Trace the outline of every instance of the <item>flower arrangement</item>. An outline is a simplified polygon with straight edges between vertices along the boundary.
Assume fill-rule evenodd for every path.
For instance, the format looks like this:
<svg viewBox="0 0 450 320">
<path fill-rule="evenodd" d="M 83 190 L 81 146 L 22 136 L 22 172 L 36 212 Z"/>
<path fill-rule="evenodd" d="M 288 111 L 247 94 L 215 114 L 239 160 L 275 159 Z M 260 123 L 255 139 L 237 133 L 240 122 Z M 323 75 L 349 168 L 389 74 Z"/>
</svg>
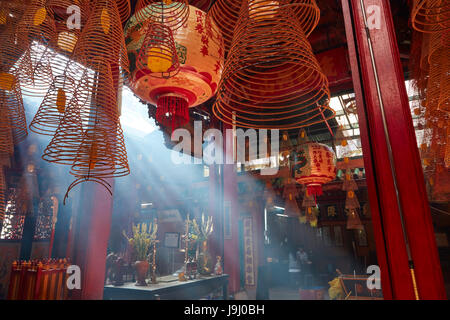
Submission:
<svg viewBox="0 0 450 320">
<path fill-rule="evenodd" d="M 135 252 L 137 261 L 146 261 L 150 252 L 150 248 L 156 240 L 156 238 L 158 227 L 156 221 L 148 225 L 144 223 L 132 226 L 133 236 L 130 238 L 128 238 L 124 231 L 124 235 L 127 239 L 129 243 L 133 248 Z"/>
<path fill-rule="evenodd" d="M 209 216 L 205 222 L 205 218 L 204 214 L 202 214 L 201 225 L 198 225 L 197 221 L 195 219 L 192 221 L 193 233 L 196 237 L 199 242 L 206 241 L 213 231 L 213 225 L 212 216 Z"/>
</svg>

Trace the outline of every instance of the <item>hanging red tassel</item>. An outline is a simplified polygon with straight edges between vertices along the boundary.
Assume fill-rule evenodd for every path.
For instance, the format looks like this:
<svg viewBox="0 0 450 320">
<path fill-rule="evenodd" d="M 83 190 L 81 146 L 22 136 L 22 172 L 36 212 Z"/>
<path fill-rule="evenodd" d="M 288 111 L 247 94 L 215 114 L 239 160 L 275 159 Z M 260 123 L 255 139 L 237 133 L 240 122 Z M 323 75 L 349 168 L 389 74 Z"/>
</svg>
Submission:
<svg viewBox="0 0 450 320">
<path fill-rule="evenodd" d="M 308 185 L 307 188 L 307 194 L 311 196 L 314 196 L 315 203 L 317 204 L 317 196 L 319 196 L 323 195 L 322 185 Z"/>
<path fill-rule="evenodd" d="M 165 126 L 171 125 L 173 131 L 178 128 L 189 122 L 189 105 L 188 101 L 184 98 L 177 96 L 170 96 L 166 95 L 160 97 L 157 102 L 156 119 L 157 121 Z"/>
</svg>

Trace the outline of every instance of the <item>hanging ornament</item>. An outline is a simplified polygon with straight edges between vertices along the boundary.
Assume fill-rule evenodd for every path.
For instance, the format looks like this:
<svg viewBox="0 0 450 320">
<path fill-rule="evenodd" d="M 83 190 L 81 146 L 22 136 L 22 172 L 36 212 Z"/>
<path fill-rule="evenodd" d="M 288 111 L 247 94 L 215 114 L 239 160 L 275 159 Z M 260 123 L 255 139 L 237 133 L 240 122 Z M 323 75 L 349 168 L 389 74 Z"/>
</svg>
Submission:
<svg viewBox="0 0 450 320">
<path fill-rule="evenodd" d="M 354 191 L 358 189 L 357 185 L 354 179 L 353 180 L 351 169 L 347 169 L 344 178 L 342 190 L 347 191 Z"/>
<path fill-rule="evenodd" d="M 129 0 L 116 0 L 116 2 L 121 20 L 122 23 L 124 23 L 127 21 L 131 14 L 131 5 Z"/>
<path fill-rule="evenodd" d="M 414 29 L 421 32 L 430 33 L 448 30 L 450 27 L 450 2 L 446 0 L 414 0 L 413 5 L 411 16 L 412 25 Z"/>
<path fill-rule="evenodd" d="M 70 60 L 78 60 L 79 58 L 73 55 L 82 31 L 86 24 L 92 7 L 88 0 L 47 0 L 46 7 L 47 5 L 48 10 L 54 13 L 56 24 L 56 28 L 55 39 L 51 39 L 52 49 L 56 54 L 51 59 L 51 65 L 53 76 L 66 76 L 66 69 Z M 67 10 L 70 8 L 76 8 L 75 14 L 74 16 L 73 11 Z"/>
<path fill-rule="evenodd" d="M 12 129 L 9 122 L 9 110 L 6 108 L 1 107 L 3 108 L 0 108 L 0 154 L 4 159 L 3 155 L 9 155 L 13 154 L 14 150 L 14 146 L 12 133 Z"/>
<path fill-rule="evenodd" d="M 290 181 L 292 180 L 288 178 L 287 182 L 284 186 L 283 193 L 283 197 L 285 200 L 285 212 L 288 216 L 295 217 L 299 217 L 301 214 L 300 210 L 298 206 L 296 198 L 297 198 L 298 194 L 297 187 L 294 181 Z"/>
<path fill-rule="evenodd" d="M 176 75 L 179 71 L 180 66 L 172 31 L 171 31 L 169 27 L 159 23 L 154 23 L 147 26 L 149 27 L 136 61 L 138 72 L 143 74 L 161 78 L 169 78 Z"/>
<path fill-rule="evenodd" d="M 309 223 L 313 222 L 313 226 L 316 219 L 314 216 L 314 210 L 316 206 L 316 202 L 313 196 L 309 194 L 306 189 L 305 194 L 303 198 L 302 204 L 302 208 L 306 209 L 305 210 L 305 214 L 304 216 L 300 216 L 301 220 L 300 222 L 303 223 Z"/>
<path fill-rule="evenodd" d="M 97 0 L 89 15 L 89 18 L 82 32 L 74 50 L 73 56 L 84 66 L 96 70 L 96 65 L 99 60 L 114 67 L 111 69 L 113 79 L 118 83 L 122 75 L 127 77 L 129 72 L 129 63 L 126 51 L 122 26 L 120 22 L 120 17 L 115 0 Z M 69 76 L 77 78 L 76 74 L 81 73 L 73 63 L 74 69 L 72 66 Z M 94 73 L 91 77 L 95 78 Z"/>
<path fill-rule="evenodd" d="M 281 6 L 288 7 L 291 12 L 295 15 L 307 38 L 315 28 L 319 21 L 320 15 L 320 11 L 314 0 L 295 0 L 287 1 L 267 0 L 257 1 L 249 0 L 247 10 L 253 11 L 256 18 L 267 16 L 266 13 L 273 16 Z M 208 13 L 208 20 L 214 21 L 215 25 L 219 27 L 224 39 L 225 51 L 227 54 L 231 47 L 234 31 L 238 21 L 242 4 L 242 0 L 216 0 Z"/>
<path fill-rule="evenodd" d="M 186 124 L 189 120 L 189 105 L 186 99 L 180 96 L 169 94 L 167 95 L 162 95 L 158 98 L 157 105 L 156 116 L 156 120 L 163 125 L 167 127 L 171 126 L 172 131 Z"/>
<path fill-rule="evenodd" d="M 336 175 L 336 157 L 332 150 L 328 146 L 314 142 L 307 142 L 298 146 L 294 154 L 293 165 L 292 169 L 294 178 L 297 182 L 306 186 L 308 194 L 316 197 L 322 195 L 322 185 L 335 179 Z"/>
<path fill-rule="evenodd" d="M 7 190 L 6 186 L 6 182 L 4 170 L 2 166 L 0 166 L 0 222 L 2 222 L 3 221 L 6 209 L 6 190 Z"/>
<path fill-rule="evenodd" d="M 364 230 L 364 227 L 361 221 L 358 212 L 354 209 L 350 209 L 352 210 L 349 210 L 347 221 L 347 225 L 346 227 L 347 229 Z"/>
<path fill-rule="evenodd" d="M 55 133 L 65 112 L 67 105 L 72 99 L 75 93 L 76 85 L 75 81 L 71 77 L 56 76 L 54 79 L 35 116 L 30 125 L 30 130 L 36 133 L 40 134 L 53 136 Z"/>
<path fill-rule="evenodd" d="M 281 166 L 285 166 L 289 165 L 289 161 L 290 155 L 292 151 L 292 144 L 289 135 L 290 134 L 286 131 L 282 133 L 282 134 L 280 146 L 279 165 Z"/>
<path fill-rule="evenodd" d="M 187 0 L 138 0 L 135 11 L 135 18 L 140 22 L 148 21 L 149 20 L 153 23 L 161 23 L 168 27 L 173 31 L 177 30 L 186 25 L 190 12 L 190 7 Z"/>
<path fill-rule="evenodd" d="M 101 184 L 111 193 L 111 187 L 107 179 L 129 175 L 129 170 L 123 134 L 120 124 L 117 102 L 117 96 L 110 93 L 115 91 L 114 86 L 113 73 L 109 64 L 102 60 L 92 61 L 97 77 L 95 88 L 92 94 L 90 104 L 79 103 L 80 94 L 89 94 L 91 86 L 89 81 L 90 71 L 86 70 L 74 96 L 71 100 L 57 130 L 52 140 L 44 152 L 43 160 L 72 166 L 70 173 L 77 179 L 69 186 L 65 199 L 72 188 L 85 181 L 91 181 Z"/>
<path fill-rule="evenodd" d="M 189 109 L 204 103 L 216 93 L 217 84 L 220 79 L 224 60 L 223 55 L 223 49 L 211 40 L 220 36 L 211 26 L 207 26 L 205 20 L 206 14 L 202 11 L 192 7 L 186 26 L 173 32 L 173 42 L 170 36 L 170 32 L 166 23 L 162 24 L 153 21 L 153 17 L 148 14 L 141 24 L 136 14 L 130 19 L 125 27 L 126 42 L 129 58 L 131 62 L 130 88 L 139 98 L 157 107 L 155 116 L 159 124 L 174 128 L 185 123 L 189 120 Z M 161 38 L 158 34 L 165 35 Z"/>
<path fill-rule="evenodd" d="M 13 144 L 17 144 L 25 140 L 28 134 L 24 107 L 22 97 L 20 83 L 16 81 L 11 85 L 13 86 L 2 84 L 0 87 L 7 87 L 12 89 L 9 90 L 0 89 L 0 106 L 3 111 L 4 118 L 0 122 L 0 130 L 4 132 L 7 136 L 11 132 Z"/>
<path fill-rule="evenodd" d="M 43 97 L 47 91 L 50 84 L 53 79 L 51 64 L 52 58 L 56 55 L 52 48 L 56 46 L 57 33 L 54 13 L 46 5 L 48 0 L 31 0 L 17 25 L 17 41 L 21 42 L 26 46 L 30 56 L 33 70 L 32 76 L 28 78 L 24 76 L 21 77 L 22 85 L 22 94 L 35 97 Z"/>
<path fill-rule="evenodd" d="M 265 0 L 251 0 L 252 6 L 257 6 L 258 10 L 249 10 L 249 0 L 243 0 L 240 15 L 233 37 L 233 42 L 224 69 L 222 80 L 219 86 L 216 102 L 213 106 L 213 112 L 217 118 L 228 124 L 246 128 L 271 129 L 291 129 L 304 127 L 324 122 L 334 117 L 335 113 L 328 105 L 329 97 L 328 81 L 314 55 L 300 23 L 288 4 L 281 2 L 277 10 Z"/>
<path fill-rule="evenodd" d="M 33 66 L 31 60 L 30 52 L 25 41 L 18 41 L 15 24 L 7 24 L 4 29 L 0 34 L 0 40 L 2 44 L 2 47 L 0 51 L 0 87 L 4 90 L 11 90 L 11 89 L 15 82 L 20 82 L 24 83 L 27 81 L 31 84 L 33 76 Z"/>
</svg>

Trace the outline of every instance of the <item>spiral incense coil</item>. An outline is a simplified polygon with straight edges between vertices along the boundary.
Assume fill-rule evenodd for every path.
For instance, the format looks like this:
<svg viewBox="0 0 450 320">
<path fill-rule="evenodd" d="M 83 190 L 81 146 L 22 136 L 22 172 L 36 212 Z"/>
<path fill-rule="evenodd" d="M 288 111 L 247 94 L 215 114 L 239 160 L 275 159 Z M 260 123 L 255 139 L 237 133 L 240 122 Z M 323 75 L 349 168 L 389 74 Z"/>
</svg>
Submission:
<svg viewBox="0 0 450 320">
<path fill-rule="evenodd" d="M 210 24 L 210 18 L 216 23 L 210 25 L 218 26 L 216 32 L 221 32 L 223 39 L 223 44 L 225 48 L 225 52 L 228 52 L 231 46 L 232 41 L 233 37 L 233 33 L 236 26 L 242 4 L 242 0 L 217 0 L 210 9 L 207 13 L 206 21 Z M 216 41 L 216 39 L 212 39 Z"/>
<path fill-rule="evenodd" d="M 128 20 L 131 14 L 131 8 L 130 1 L 128 0 L 116 0 L 116 2 L 121 19 L 121 22 L 124 23 Z"/>
<path fill-rule="evenodd" d="M 411 15 L 412 25 L 415 30 L 426 33 L 431 33 L 448 30 L 450 27 L 450 0 L 414 0 L 414 4 Z"/>
<path fill-rule="evenodd" d="M 0 107 L 4 110 L 7 117 L 7 121 L 0 122 L 2 129 L 10 129 L 12 133 L 13 143 L 17 144 L 23 141 L 28 136 L 27 127 L 24 108 L 20 86 L 20 84 L 16 81 L 10 86 L 9 82 L 6 86 L 3 80 L 0 75 Z M 8 85 L 10 88 L 7 88 Z"/>
<path fill-rule="evenodd" d="M 14 150 L 14 146 L 12 132 L 9 121 L 9 113 L 7 108 L 0 107 L 0 155 L 9 155 L 13 154 Z"/>
<path fill-rule="evenodd" d="M 120 67 L 115 70 L 113 75 L 115 79 L 118 79 L 121 71 L 127 74 L 129 73 L 129 64 L 124 39 L 123 31 L 117 6 L 115 0 L 97 0 L 90 14 L 88 21 L 81 34 L 74 51 L 74 59 L 87 67 L 95 69 L 92 63 L 99 60 L 103 61 L 112 65 L 116 65 Z"/>
<path fill-rule="evenodd" d="M 154 77 L 161 78 L 169 78 L 178 74 L 180 65 L 173 35 L 169 27 L 159 23 L 153 23 L 155 24 L 150 24 L 136 62 L 137 69 L 142 73 L 148 74 Z"/>
<path fill-rule="evenodd" d="M 19 79 L 30 79 L 33 75 L 33 71 L 31 59 L 28 48 L 25 43 L 18 40 L 14 25 L 7 25 L 4 30 L 0 34 L 0 39 L 2 46 L 0 49 L 0 72 L 5 73 L 13 74 L 16 80 Z"/>
<path fill-rule="evenodd" d="M 231 46 L 233 38 L 233 34 L 240 14 L 243 2 L 246 2 L 246 10 L 253 13 L 256 16 L 262 17 L 266 15 L 276 14 L 280 7 L 290 10 L 296 18 L 307 38 L 318 24 L 320 17 L 320 11 L 315 0 L 283 0 L 279 1 L 275 0 L 249 0 L 245 1 L 241 0 L 217 0 L 208 12 L 207 19 L 212 19 L 220 30 L 224 38 L 225 52 L 228 52 Z"/>
<path fill-rule="evenodd" d="M 59 125 L 61 120 L 65 113 L 67 104 L 71 101 L 75 94 L 76 84 L 72 77 L 56 76 L 48 92 L 44 98 L 35 116 L 30 125 L 30 130 L 39 134 L 53 136 L 55 133 Z"/>
<path fill-rule="evenodd" d="M 18 38 L 23 41 L 28 45 L 30 45 L 32 41 L 35 41 L 47 44 L 50 39 L 53 39 L 56 32 L 56 27 L 53 13 L 46 5 L 48 0 L 31 0 L 29 4 L 27 5 L 24 13 L 17 25 Z"/>
<path fill-rule="evenodd" d="M 92 72 L 88 69 L 85 69 L 77 85 L 76 91 L 68 105 L 54 136 L 44 152 L 43 159 L 50 162 L 68 165 L 72 165 L 83 140 L 84 131 L 97 127 L 96 122 L 100 118 L 107 123 L 116 123 L 119 121 L 118 117 L 117 100 L 114 89 L 111 69 L 108 64 L 97 61 L 96 68 L 96 72 Z M 78 69 L 78 64 L 72 63 L 68 66 Z"/>
<path fill-rule="evenodd" d="M 53 49 L 70 57 L 72 55 L 81 32 L 81 28 L 86 24 L 90 10 L 88 0 L 81 1 L 73 0 L 47 0 L 46 6 L 49 11 L 53 12 L 55 19 L 55 27 L 56 31 L 53 39 L 50 41 L 54 45 Z M 70 7 L 77 6 L 79 11 L 75 12 L 80 14 L 79 19 L 78 20 L 71 17 L 72 11 L 67 11 Z M 79 22 L 79 27 L 75 24 Z M 54 62 L 51 67 L 55 67 Z"/>
<path fill-rule="evenodd" d="M 80 114 L 80 107 L 77 103 L 74 97 L 67 106 L 67 109 L 62 118 L 54 136 L 42 155 L 43 160 L 53 163 L 72 166 L 75 160 L 77 152 L 79 149 L 82 141 L 83 129 Z"/>
<path fill-rule="evenodd" d="M 437 32 L 429 36 L 429 52 L 427 56 L 429 64 L 429 71 L 427 88 L 426 93 L 425 105 L 427 109 L 426 115 L 432 115 L 433 117 L 435 111 L 450 111 L 449 103 L 450 105 L 450 78 L 448 75 L 448 71 L 450 68 L 450 41 L 448 32 Z"/>
<path fill-rule="evenodd" d="M 4 218 L 5 213 L 6 209 L 6 192 L 7 188 L 6 185 L 6 181 L 3 167 L 0 167 L 0 220 L 1 222 Z"/>
<path fill-rule="evenodd" d="M 99 121 L 99 127 L 85 132 L 83 139 L 72 167 L 70 173 L 77 178 L 68 188 L 67 195 L 74 186 L 86 181 L 92 181 L 102 184 L 111 193 L 107 179 L 125 176 L 130 173 L 127 158 L 123 133 L 119 123 L 107 128 L 100 128 L 101 123 Z"/>
<path fill-rule="evenodd" d="M 327 77 L 323 72 L 301 27 L 289 9 L 280 6 L 275 12 L 272 7 L 260 7 L 257 12 L 249 12 L 247 8 L 248 4 L 244 2 L 241 11 L 241 15 L 233 37 L 233 42 L 224 69 L 221 81 L 219 85 L 216 102 L 213 106 L 213 112 L 220 120 L 228 124 L 248 128 L 273 129 L 294 129 L 308 126 L 326 121 L 334 117 L 335 113 L 328 105 L 330 96 Z"/>
<path fill-rule="evenodd" d="M 33 81 L 39 81 L 33 84 L 36 88 L 35 91 L 24 86 L 23 91 L 24 94 L 39 96 L 45 95 L 45 89 L 51 83 L 52 79 L 49 75 L 51 75 L 50 58 L 54 53 L 50 48 L 54 45 L 50 42 L 56 38 L 56 27 L 53 12 L 46 7 L 47 0 L 32 0 L 25 10 L 25 12 L 17 25 L 17 40 L 24 43 L 30 51 L 31 59 L 33 66 Z"/>
<path fill-rule="evenodd" d="M 173 31 L 174 31 L 186 25 L 189 15 L 189 5 L 187 0 L 164 0 L 160 1 L 156 0 L 138 0 L 135 11 L 135 16 L 138 21 L 142 22 L 150 18 L 156 23 L 161 23 L 168 27 Z"/>
<path fill-rule="evenodd" d="M 129 171 L 123 133 L 120 125 L 116 91 L 113 83 L 113 75 L 110 65 L 104 61 L 92 61 L 94 68 L 95 86 L 85 79 L 92 77 L 89 70 L 85 69 L 85 75 L 80 82 L 76 92 L 66 113 L 61 121 L 54 137 L 44 152 L 43 160 L 64 164 L 72 165 L 71 174 L 77 178 L 69 187 L 66 197 L 73 187 L 85 181 L 93 181 L 101 184 L 111 191 L 105 179 L 127 175 Z M 80 94 L 87 94 L 90 98 L 90 102 L 79 105 L 75 102 Z"/>
</svg>

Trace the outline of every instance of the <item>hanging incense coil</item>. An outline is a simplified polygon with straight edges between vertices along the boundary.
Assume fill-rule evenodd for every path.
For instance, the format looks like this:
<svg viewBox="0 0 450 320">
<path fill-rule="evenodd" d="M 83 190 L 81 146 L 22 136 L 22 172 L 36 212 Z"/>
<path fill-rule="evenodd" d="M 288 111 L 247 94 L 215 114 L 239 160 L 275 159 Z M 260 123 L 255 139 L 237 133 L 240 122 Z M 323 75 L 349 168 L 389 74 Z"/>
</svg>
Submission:
<svg viewBox="0 0 450 320">
<path fill-rule="evenodd" d="M 128 0 L 116 0 L 116 2 L 121 19 L 121 22 L 124 23 L 127 21 L 131 14 L 131 8 L 130 1 Z"/>
<path fill-rule="evenodd" d="M 309 194 L 307 190 L 305 190 L 305 194 L 303 198 L 302 204 L 302 208 L 307 208 L 316 207 L 316 202 L 313 195 Z"/>
<path fill-rule="evenodd" d="M 6 209 L 6 191 L 7 189 L 5 175 L 3 167 L 0 167 L 0 220 L 1 222 L 4 218 L 5 213 Z"/>
<path fill-rule="evenodd" d="M 138 0 L 135 10 L 135 18 L 141 22 L 150 19 L 154 22 L 163 24 L 168 27 L 173 31 L 174 31 L 186 25 L 189 15 L 189 5 L 187 0 L 164 0 L 160 1 L 156 0 Z"/>
<path fill-rule="evenodd" d="M 35 116 L 30 125 L 30 130 L 39 134 L 53 136 L 60 123 L 61 120 L 65 113 L 68 102 L 70 102 L 74 96 L 76 87 L 75 81 L 69 77 L 57 76 L 54 80 L 42 102 Z"/>
<path fill-rule="evenodd" d="M 9 121 L 9 113 L 7 108 L 1 107 L 0 110 L 0 155 L 8 155 L 13 154 L 14 150 L 14 146 L 12 132 Z"/>
<path fill-rule="evenodd" d="M 432 33 L 436 32 L 443 31 L 450 29 L 450 1 L 446 0 L 414 0 L 413 7 L 411 15 L 412 25 L 415 30 L 426 33 Z"/>
<path fill-rule="evenodd" d="M 69 103 L 62 119 L 61 120 L 56 132 L 51 141 L 44 151 L 42 158 L 46 161 L 58 164 L 67 165 L 73 165 L 74 162 L 82 141 L 83 129 L 80 114 L 80 108 L 75 99 L 73 98 Z"/>
<path fill-rule="evenodd" d="M 450 78 L 448 75 L 448 70 L 450 70 L 450 37 L 448 32 L 437 32 L 429 36 L 429 52 L 427 56 L 429 65 L 429 72 L 425 103 L 427 115 L 433 116 L 433 113 L 441 111 L 448 112 L 450 111 Z"/>
<path fill-rule="evenodd" d="M 210 9 L 207 13 L 207 23 L 212 19 L 219 30 L 215 32 L 220 31 L 223 37 L 223 40 L 226 54 L 229 50 L 233 39 L 233 34 L 239 15 L 242 4 L 242 0 L 232 0 L 228 1 L 222 0 L 217 0 Z"/>
<path fill-rule="evenodd" d="M 3 110 L 5 118 L 0 123 L 1 127 L 0 130 L 8 132 L 11 130 L 13 144 L 17 144 L 25 140 L 28 134 L 24 108 L 20 86 L 19 82 L 15 81 L 10 85 L 9 81 L 5 85 L 5 78 L 0 78 L 0 106 Z M 4 134 L 9 135 L 9 132 Z"/>
<path fill-rule="evenodd" d="M 26 9 L 21 19 L 17 25 L 17 40 L 24 43 L 29 51 L 30 57 L 32 62 L 33 74 L 29 79 L 22 78 L 22 93 L 25 95 L 40 97 L 44 96 L 52 80 L 51 58 L 55 55 L 51 48 L 55 46 L 52 42 L 56 37 L 56 27 L 53 12 L 46 7 L 47 0 L 32 0 Z"/>
<path fill-rule="evenodd" d="M 25 43 L 18 40 L 14 25 L 7 25 L 4 30 L 0 34 L 0 40 L 2 44 L 2 48 L 0 50 L 0 67 L 1 77 L 7 76 L 9 77 L 14 76 L 14 81 L 18 81 L 32 79 L 33 75 L 33 68 L 30 53 Z M 4 82 L 1 79 L 0 82 Z"/>
<path fill-rule="evenodd" d="M 103 185 L 112 195 L 111 187 L 106 179 L 125 176 L 130 173 L 122 130 L 118 121 L 113 127 L 111 122 L 109 128 L 100 128 L 100 122 L 98 128 L 86 131 L 70 173 L 77 178 L 69 187 L 67 191 L 66 196 L 72 188 L 81 183 L 87 181 L 92 181 Z"/>
<path fill-rule="evenodd" d="M 129 174 L 126 150 L 122 130 L 120 126 L 117 99 L 117 91 L 114 86 L 113 75 L 110 64 L 98 60 L 91 63 L 96 67 L 94 71 L 96 81 L 94 87 L 85 79 L 89 78 L 89 70 L 85 69 L 85 75 L 77 88 L 77 92 L 61 122 L 52 141 L 44 152 L 43 159 L 47 161 L 71 165 L 71 173 L 76 179 L 67 190 L 66 197 L 72 188 L 85 181 L 97 182 L 107 188 L 111 192 L 110 184 L 105 179 L 123 176 Z M 79 92 L 86 94 L 93 92 L 89 102 L 78 106 L 76 102 Z"/>
<path fill-rule="evenodd" d="M 351 170 L 349 169 L 347 169 L 344 179 L 343 183 L 342 190 L 347 191 L 353 191 L 358 190 L 358 187 L 355 180 L 353 179 Z"/>
<path fill-rule="evenodd" d="M 283 0 L 279 1 L 275 0 L 247 0 L 247 11 L 252 11 L 257 15 L 271 14 L 277 11 L 280 6 L 289 6 L 291 12 L 296 16 L 297 20 L 304 32 L 307 38 L 318 24 L 320 17 L 320 11 L 315 0 Z M 231 47 L 234 31 L 238 21 L 242 6 L 243 0 L 217 0 L 208 12 L 207 19 L 212 19 L 220 30 L 224 39 L 225 52 L 227 53 Z"/>
<path fill-rule="evenodd" d="M 360 219 L 358 212 L 354 209 L 350 210 L 349 210 L 346 227 L 346 229 L 351 230 L 349 229 L 360 230 L 364 230 L 364 227 Z"/>
<path fill-rule="evenodd" d="M 169 78 L 178 74 L 180 65 L 173 34 L 169 27 L 159 23 L 154 23 L 149 25 L 144 41 L 139 52 L 136 64 L 139 74 L 148 74 L 151 76 L 159 78 Z"/>
<path fill-rule="evenodd" d="M 128 75 L 129 71 L 129 64 L 125 46 L 123 30 L 120 21 L 120 16 L 115 0 L 97 0 L 90 13 L 88 21 L 81 34 L 76 45 L 73 56 L 78 61 L 85 66 L 95 69 L 94 62 L 100 60 L 113 66 L 119 66 L 113 70 L 113 77 L 118 80 L 122 72 Z M 75 69 L 75 73 L 78 73 Z M 69 75 L 74 76 L 74 74 Z"/>
<path fill-rule="evenodd" d="M 283 197 L 285 200 L 285 212 L 288 216 L 295 217 L 299 217 L 301 214 L 300 210 L 298 206 L 296 198 L 298 195 L 297 187 L 295 183 L 288 181 L 288 183 L 284 185 L 283 192 Z"/>
<path fill-rule="evenodd" d="M 47 0 L 46 7 L 54 14 L 56 31 L 54 36 L 57 37 L 50 41 L 54 47 L 51 49 L 55 50 L 55 54 L 52 59 L 52 70 L 55 76 L 64 74 L 67 65 L 70 58 L 73 58 L 73 53 L 79 38 L 80 38 L 82 28 L 86 25 L 91 10 L 91 6 L 88 0 Z"/>
<path fill-rule="evenodd" d="M 334 117 L 335 113 L 328 105 L 330 96 L 327 79 L 316 59 L 301 27 L 289 8 L 281 6 L 275 11 L 270 7 L 260 7 L 257 12 L 247 10 L 248 3 L 244 1 L 241 10 L 241 15 L 233 37 L 233 43 L 226 62 L 213 111 L 216 117 L 227 124 L 248 128 L 273 129 L 292 129 L 304 127 L 324 122 Z"/>
</svg>

